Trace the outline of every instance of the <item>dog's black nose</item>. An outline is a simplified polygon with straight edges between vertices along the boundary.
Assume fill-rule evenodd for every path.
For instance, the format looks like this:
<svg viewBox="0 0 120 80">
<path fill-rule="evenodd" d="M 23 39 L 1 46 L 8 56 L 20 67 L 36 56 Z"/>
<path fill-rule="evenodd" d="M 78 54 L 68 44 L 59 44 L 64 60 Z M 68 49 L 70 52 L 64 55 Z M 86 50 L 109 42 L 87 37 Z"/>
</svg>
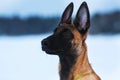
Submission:
<svg viewBox="0 0 120 80">
<path fill-rule="evenodd" d="M 49 44 L 48 40 L 44 39 L 42 42 L 42 46 L 46 46 L 46 48 Z"/>
</svg>

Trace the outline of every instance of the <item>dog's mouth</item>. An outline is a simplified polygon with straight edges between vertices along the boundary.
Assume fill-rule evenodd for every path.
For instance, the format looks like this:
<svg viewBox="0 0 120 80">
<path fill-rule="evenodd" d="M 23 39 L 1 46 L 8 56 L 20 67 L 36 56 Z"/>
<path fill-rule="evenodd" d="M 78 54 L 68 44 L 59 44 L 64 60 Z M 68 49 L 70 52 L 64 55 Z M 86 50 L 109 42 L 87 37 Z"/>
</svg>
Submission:
<svg viewBox="0 0 120 80">
<path fill-rule="evenodd" d="M 52 50 L 48 48 L 46 47 L 48 46 L 42 46 L 42 50 L 44 51 L 48 54 L 58 54 L 63 52 L 65 51 L 61 49 L 57 50 Z"/>
</svg>

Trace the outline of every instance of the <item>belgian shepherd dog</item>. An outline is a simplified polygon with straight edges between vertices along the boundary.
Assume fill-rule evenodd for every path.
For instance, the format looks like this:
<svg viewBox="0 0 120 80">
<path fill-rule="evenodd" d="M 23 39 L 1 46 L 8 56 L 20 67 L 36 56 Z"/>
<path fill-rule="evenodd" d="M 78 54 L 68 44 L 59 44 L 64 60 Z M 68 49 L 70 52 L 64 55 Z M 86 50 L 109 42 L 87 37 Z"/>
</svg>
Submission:
<svg viewBox="0 0 120 80">
<path fill-rule="evenodd" d="M 66 7 L 66 8 L 63 13 L 60 21 L 57 27 L 54 31 L 54 33 L 50 36 L 42 40 L 41 45 L 42 43 L 42 50 L 46 52 L 48 54 L 54 55 L 58 55 L 59 57 L 60 64 L 59 66 L 59 70 L 60 80 L 100 80 L 99 76 L 95 73 L 90 64 L 88 59 L 87 50 L 86 42 L 85 41 L 87 37 L 88 30 L 90 26 L 90 16 L 88 7 L 86 2 L 83 2 L 79 8 L 75 18 L 72 22 L 72 18 L 73 8 L 74 6 L 72 2 Z"/>
</svg>

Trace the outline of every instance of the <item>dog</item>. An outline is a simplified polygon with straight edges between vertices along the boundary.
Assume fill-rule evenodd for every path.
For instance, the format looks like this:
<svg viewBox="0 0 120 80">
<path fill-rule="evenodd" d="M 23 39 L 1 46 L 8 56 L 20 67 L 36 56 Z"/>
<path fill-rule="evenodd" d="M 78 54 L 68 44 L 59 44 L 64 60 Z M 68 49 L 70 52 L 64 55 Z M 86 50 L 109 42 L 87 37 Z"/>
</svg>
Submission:
<svg viewBox="0 0 120 80">
<path fill-rule="evenodd" d="M 42 43 L 42 50 L 46 52 L 48 54 L 54 55 L 58 55 L 59 57 L 60 64 L 59 66 L 59 70 L 60 80 L 100 80 L 99 76 L 98 76 L 92 68 L 89 62 L 87 52 L 87 47 L 85 41 L 87 37 L 88 30 L 90 26 L 90 16 L 88 7 L 86 2 L 83 2 L 79 8 L 75 18 L 73 22 L 72 23 L 72 18 L 73 8 L 74 6 L 72 1 L 66 8 L 63 13 L 62 16 L 62 17 L 57 27 L 54 31 L 54 33 L 50 36 L 42 40 L 41 45 Z"/>
</svg>

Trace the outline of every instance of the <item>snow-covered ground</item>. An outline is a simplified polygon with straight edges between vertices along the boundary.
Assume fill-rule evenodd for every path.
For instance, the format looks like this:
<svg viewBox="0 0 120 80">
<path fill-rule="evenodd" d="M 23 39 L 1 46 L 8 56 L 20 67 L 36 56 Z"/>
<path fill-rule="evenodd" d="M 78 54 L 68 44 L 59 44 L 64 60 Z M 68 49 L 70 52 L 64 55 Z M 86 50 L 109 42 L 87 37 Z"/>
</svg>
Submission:
<svg viewBox="0 0 120 80">
<path fill-rule="evenodd" d="M 59 61 L 57 56 L 53 56 L 45 54 L 46 53 L 41 50 L 41 40 L 50 34 L 45 34 L 47 35 L 28 36 L 10 37 L 0 36 L 0 80 L 59 80 L 58 71 L 58 61 Z M 96 36 L 90 36 L 90 34 L 87 40 L 88 50 L 89 57 L 91 64 L 95 70 L 100 76 L 102 79 L 103 80 L 119 80 L 120 70 L 120 35 L 108 36 L 100 36 L 102 35 Z"/>
</svg>

